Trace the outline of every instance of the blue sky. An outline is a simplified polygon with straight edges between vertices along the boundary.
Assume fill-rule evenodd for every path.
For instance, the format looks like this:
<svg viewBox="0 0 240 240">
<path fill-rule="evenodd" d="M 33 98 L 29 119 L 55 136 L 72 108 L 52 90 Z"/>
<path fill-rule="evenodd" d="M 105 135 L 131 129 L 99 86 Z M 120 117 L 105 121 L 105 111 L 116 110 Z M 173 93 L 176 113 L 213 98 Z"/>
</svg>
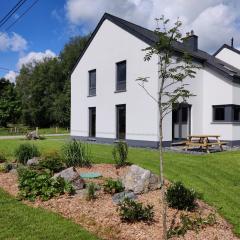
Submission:
<svg viewBox="0 0 240 240">
<path fill-rule="evenodd" d="M 181 31 L 186 32 L 193 29 L 199 37 L 199 44 L 200 48 L 211 53 L 215 51 L 224 43 L 230 43 L 230 39 L 234 37 L 235 47 L 239 48 L 240 44 L 240 0 L 192 0 L 190 1 L 184 0 L 87 0 L 39 0 L 37 4 L 18 22 L 9 30 L 5 32 L 4 29 L 12 22 L 10 21 L 0 29 L 0 66 L 17 72 L 25 62 L 40 61 L 46 56 L 51 57 L 57 56 L 70 37 L 81 34 L 85 34 L 93 30 L 99 20 L 104 12 L 108 12 L 148 28 L 154 29 L 154 18 L 164 15 L 174 21 L 179 17 L 183 22 L 184 27 Z M 19 1 L 17 0 L 10 0 L 6 1 L 2 1 L 0 11 L 0 19 Z M 12 21 L 18 17 L 28 6 L 32 4 L 35 0 L 28 0 L 13 18 Z M 0 69 L 0 76 L 6 76 L 13 81 L 16 75 L 13 71 L 8 72 Z"/>
<path fill-rule="evenodd" d="M 64 44 L 69 38 L 71 34 L 67 32 L 67 27 L 68 23 L 62 19 L 58 19 L 56 13 L 63 13 L 65 1 L 61 0 L 54 1 L 40 0 L 31 10 L 6 33 L 11 36 L 13 32 L 17 33 L 24 38 L 27 42 L 26 50 L 20 51 L 12 51 L 8 49 L 0 52 L 0 67 L 5 67 L 13 70 L 17 70 L 17 63 L 19 58 L 27 53 L 32 51 L 37 52 L 43 52 L 47 49 L 51 49 L 54 53 L 58 54 L 62 48 Z M 1 18 L 16 4 L 17 0 L 7 0 L 9 1 L 4 1 L 4 3 L 0 9 L 0 16 Z M 34 1 L 30 0 L 19 10 L 19 14 L 30 5 Z M 4 76 L 7 72 L 0 70 L 0 76 Z M 9 25 L 7 24 L 0 29 L 0 32 L 6 27 Z"/>
</svg>

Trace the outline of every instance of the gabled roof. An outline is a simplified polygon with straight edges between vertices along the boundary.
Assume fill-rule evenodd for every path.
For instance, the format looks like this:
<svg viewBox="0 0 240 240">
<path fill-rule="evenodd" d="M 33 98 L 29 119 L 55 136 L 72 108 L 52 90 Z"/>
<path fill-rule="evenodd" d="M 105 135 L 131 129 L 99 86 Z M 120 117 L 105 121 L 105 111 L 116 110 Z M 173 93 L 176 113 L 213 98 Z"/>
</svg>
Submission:
<svg viewBox="0 0 240 240">
<path fill-rule="evenodd" d="M 155 44 L 157 40 L 157 37 L 154 32 L 150 30 L 135 24 L 122 19 L 107 13 L 105 13 L 99 22 L 97 26 L 91 36 L 86 46 L 80 55 L 72 71 L 73 72 L 76 67 L 97 33 L 102 24 L 106 20 L 108 20 L 115 24 L 124 30 L 128 32 L 151 46 Z M 187 52 L 190 56 L 204 64 L 204 65 L 209 67 L 215 71 L 227 77 L 235 82 L 240 82 L 240 74 L 239 69 L 237 72 L 234 67 L 230 65 L 226 68 L 228 64 L 218 59 L 204 51 L 198 49 L 198 50 L 194 51 L 186 47 L 183 43 L 179 42 L 175 42 L 173 46 L 176 52 L 181 53 Z"/>
<path fill-rule="evenodd" d="M 212 55 L 215 56 L 225 48 L 226 48 L 238 54 L 240 54 L 240 51 L 237 49 L 226 44 L 224 44 Z"/>
</svg>

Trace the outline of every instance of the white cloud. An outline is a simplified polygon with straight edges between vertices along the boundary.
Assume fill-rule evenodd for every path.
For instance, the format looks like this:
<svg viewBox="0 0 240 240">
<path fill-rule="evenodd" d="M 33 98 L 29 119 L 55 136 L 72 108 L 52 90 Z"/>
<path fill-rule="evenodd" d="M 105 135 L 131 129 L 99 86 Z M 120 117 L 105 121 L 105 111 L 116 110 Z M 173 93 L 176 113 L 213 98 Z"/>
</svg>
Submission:
<svg viewBox="0 0 240 240">
<path fill-rule="evenodd" d="M 56 54 L 52 51 L 48 49 L 44 52 L 30 52 L 26 55 L 22 57 L 19 58 L 17 65 L 17 69 L 20 70 L 23 65 L 32 64 L 34 65 L 35 63 L 42 62 L 44 59 L 48 59 L 56 57 Z M 18 73 L 14 71 L 10 71 L 3 77 L 5 78 L 11 81 L 11 82 L 15 82 L 18 75 Z"/>
<path fill-rule="evenodd" d="M 153 29 L 155 25 L 154 18 L 161 16 L 163 14 L 174 22 L 179 17 L 183 22 L 185 27 L 183 31 L 189 31 L 193 29 L 198 36 L 199 34 L 199 46 L 205 50 L 213 51 L 220 47 L 223 43 L 230 43 L 230 38 L 235 37 L 235 46 L 240 47 L 240 27 L 239 29 L 240 21 L 239 13 L 240 9 L 240 1 L 232 0 L 170 0 L 103 0 L 93 0 L 90 5 L 88 0 L 66 0 L 65 8 L 67 17 L 70 23 L 75 26 L 80 26 L 89 30 L 93 30 L 93 28 L 105 12 L 108 12 L 149 28 Z"/>
<path fill-rule="evenodd" d="M 0 32 L 0 51 L 8 51 L 19 52 L 23 51 L 27 49 L 27 44 L 28 44 L 26 39 L 25 39 L 20 35 L 14 32 L 12 34 L 8 34 L 6 33 Z"/>
<path fill-rule="evenodd" d="M 25 65 L 32 63 L 41 62 L 45 59 L 49 58 L 53 58 L 56 57 L 56 54 L 50 50 L 48 49 L 44 52 L 30 52 L 26 55 L 22 57 L 18 60 L 17 67 L 19 69 L 21 69 L 22 66 Z"/>
<path fill-rule="evenodd" d="M 15 83 L 17 75 L 19 75 L 17 73 L 13 71 L 9 71 L 4 77 L 4 78 L 9 80 L 11 82 Z"/>
</svg>

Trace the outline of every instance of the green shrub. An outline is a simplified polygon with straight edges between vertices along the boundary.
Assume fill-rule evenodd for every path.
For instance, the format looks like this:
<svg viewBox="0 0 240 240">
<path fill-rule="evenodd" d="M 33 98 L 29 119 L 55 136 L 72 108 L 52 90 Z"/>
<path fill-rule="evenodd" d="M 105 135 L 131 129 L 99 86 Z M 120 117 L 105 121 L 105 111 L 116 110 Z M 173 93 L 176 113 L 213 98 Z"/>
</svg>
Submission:
<svg viewBox="0 0 240 240">
<path fill-rule="evenodd" d="M 18 186 L 20 191 L 19 194 L 19 198 L 22 199 L 26 199 L 32 201 L 33 201 L 38 197 L 42 200 L 48 200 L 54 196 L 58 196 L 65 193 L 71 194 L 75 191 L 72 185 L 64 180 L 64 179 L 60 177 L 56 178 L 52 178 L 50 174 L 46 172 L 41 172 L 41 173 L 31 170 L 27 168 L 20 168 L 18 171 L 18 181 L 19 185 Z"/>
<path fill-rule="evenodd" d="M 113 158 L 115 162 L 117 167 L 120 167 L 125 166 L 129 164 L 127 161 L 128 153 L 128 147 L 127 143 L 123 141 L 120 141 L 116 143 L 114 147 L 112 152 Z"/>
<path fill-rule="evenodd" d="M 87 185 L 86 191 L 87 189 L 86 196 L 86 200 L 89 201 L 96 199 L 96 192 L 99 188 L 99 186 L 92 182 L 91 182 L 88 184 Z"/>
<path fill-rule="evenodd" d="M 11 170 L 13 169 L 13 168 L 12 164 L 5 162 L 3 163 L 1 163 L 0 166 L 0 172 L 7 173 Z"/>
<path fill-rule="evenodd" d="M 134 222 L 140 221 L 151 222 L 153 221 L 154 215 L 153 206 L 151 205 L 143 206 L 143 204 L 142 203 L 138 203 L 133 200 L 129 199 L 130 198 L 125 198 L 119 205 L 118 211 L 122 221 L 131 222 L 131 223 Z"/>
<path fill-rule="evenodd" d="M 6 160 L 6 158 L 4 154 L 0 152 L 0 163 L 4 163 Z"/>
<path fill-rule="evenodd" d="M 196 199 L 198 195 L 197 194 L 193 189 L 189 189 L 184 186 L 181 182 L 175 182 L 177 183 L 173 183 L 167 190 L 166 195 L 166 199 L 170 207 L 180 210 L 186 210 L 191 211 L 195 209 L 196 207 Z"/>
<path fill-rule="evenodd" d="M 116 181 L 112 179 L 107 179 L 104 185 L 104 192 L 112 194 L 118 193 L 124 191 L 124 187 L 121 181 L 120 180 L 116 180 Z"/>
<path fill-rule="evenodd" d="M 44 155 L 42 160 L 39 163 L 39 167 L 45 169 L 49 169 L 52 173 L 56 173 L 59 172 L 64 169 L 64 165 L 59 154 L 55 152 L 51 152 Z"/>
<path fill-rule="evenodd" d="M 180 219 L 180 223 L 174 226 L 171 225 L 168 231 L 167 230 L 167 235 L 168 239 L 173 237 L 176 236 L 183 236 L 188 232 L 186 231 L 191 230 L 197 232 L 202 228 L 206 226 L 207 225 L 213 226 L 216 222 L 216 215 L 212 213 L 210 213 L 207 217 L 195 216 L 191 217 L 187 216 L 189 215 L 181 214 Z"/>
<path fill-rule="evenodd" d="M 25 144 L 20 144 L 18 148 L 16 149 L 15 154 L 16 160 L 20 163 L 25 165 L 29 159 L 33 158 L 34 157 L 39 157 L 40 155 L 40 153 L 37 147 L 37 146 L 34 145 L 29 143 L 23 143 Z"/>
<path fill-rule="evenodd" d="M 64 145 L 62 150 L 63 154 L 63 159 L 67 167 L 77 167 L 75 166 L 84 167 L 90 167 L 91 165 L 91 151 L 90 146 L 89 144 L 74 140 Z"/>
</svg>

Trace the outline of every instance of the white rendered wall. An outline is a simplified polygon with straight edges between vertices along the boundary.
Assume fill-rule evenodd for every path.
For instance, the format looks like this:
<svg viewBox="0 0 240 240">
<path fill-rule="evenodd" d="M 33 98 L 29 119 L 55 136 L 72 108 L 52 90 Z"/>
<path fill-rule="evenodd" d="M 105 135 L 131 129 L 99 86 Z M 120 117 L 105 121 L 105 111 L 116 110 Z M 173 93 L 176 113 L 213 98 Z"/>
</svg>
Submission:
<svg viewBox="0 0 240 240">
<path fill-rule="evenodd" d="M 71 136 L 88 136 L 88 107 L 96 107 L 96 137 L 105 138 L 116 138 L 116 126 L 115 105 L 120 104 L 126 104 L 126 139 L 139 140 L 158 141 L 158 115 L 156 103 L 140 88 L 135 80 L 139 77 L 145 76 L 150 77 L 150 83 L 146 85 L 148 89 L 156 98 L 157 90 L 157 62 L 154 58 L 151 63 L 144 62 L 144 52 L 141 50 L 147 47 L 145 43 L 109 21 L 105 20 L 98 32 L 71 76 L 71 132 Z M 116 62 L 127 60 L 127 91 L 120 93 L 114 93 L 115 89 L 116 76 Z M 88 97 L 88 71 L 96 68 L 96 74 L 97 78 L 96 83 L 96 97 Z"/>
<path fill-rule="evenodd" d="M 202 134 L 212 134 L 221 135 L 221 139 L 234 141 L 233 136 L 233 124 L 225 123 L 213 123 L 213 112 L 212 105 L 218 105 L 233 104 L 233 86 L 230 80 L 225 79 L 218 74 L 209 69 L 205 69 L 203 75 L 203 113 L 202 119 L 203 123 L 203 129 Z"/>
<path fill-rule="evenodd" d="M 216 56 L 218 58 L 223 61 L 224 61 L 229 64 L 239 69 L 240 69 L 240 54 L 237 53 L 227 48 L 223 48 Z"/>
</svg>

